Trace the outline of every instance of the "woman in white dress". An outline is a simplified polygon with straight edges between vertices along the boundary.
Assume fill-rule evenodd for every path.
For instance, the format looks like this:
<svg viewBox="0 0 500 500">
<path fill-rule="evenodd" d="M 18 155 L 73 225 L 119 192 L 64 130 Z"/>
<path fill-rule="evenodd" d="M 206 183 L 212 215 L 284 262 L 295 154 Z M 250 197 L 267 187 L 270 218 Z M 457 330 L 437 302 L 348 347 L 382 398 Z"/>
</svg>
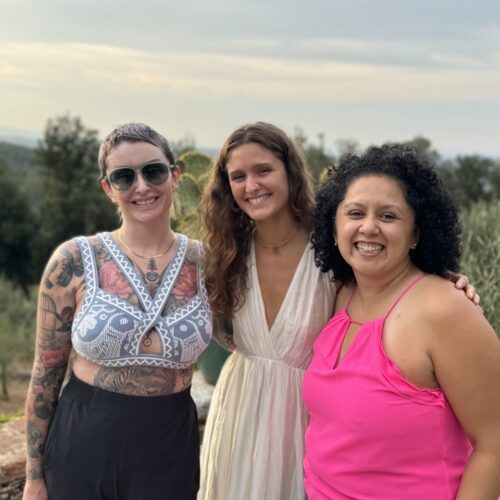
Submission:
<svg viewBox="0 0 500 500">
<path fill-rule="evenodd" d="M 204 434 L 201 457 L 201 484 L 197 500 L 301 500 L 306 498 L 303 483 L 304 434 L 307 423 L 306 411 L 300 396 L 304 371 L 310 361 L 313 341 L 331 316 L 336 291 L 330 275 L 323 273 L 316 267 L 309 242 L 314 206 L 312 181 L 301 151 L 283 131 L 270 124 L 259 122 L 239 127 L 226 141 L 214 166 L 204 193 L 202 205 L 208 255 L 205 275 L 210 302 L 214 313 L 223 318 L 215 335 L 218 341 L 234 352 L 225 363 L 213 396 Z M 470 297 L 475 291 L 469 287 Z"/>
</svg>

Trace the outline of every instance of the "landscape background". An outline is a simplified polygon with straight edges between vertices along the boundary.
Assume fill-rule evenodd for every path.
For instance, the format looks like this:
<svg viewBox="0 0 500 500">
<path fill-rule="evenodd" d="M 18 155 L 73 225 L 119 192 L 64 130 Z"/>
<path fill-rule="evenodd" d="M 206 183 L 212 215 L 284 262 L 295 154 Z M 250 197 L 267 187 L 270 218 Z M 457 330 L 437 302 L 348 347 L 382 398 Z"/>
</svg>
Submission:
<svg viewBox="0 0 500 500">
<path fill-rule="evenodd" d="M 361 151 L 370 145 L 391 141 L 411 143 L 435 162 L 463 209 L 463 270 L 480 291 L 485 315 L 500 333 L 500 165 L 500 4 L 497 0 L 404 2 L 396 0 L 255 0 L 250 3 L 225 0 L 145 0 L 139 4 L 132 1 L 2 0 L 0 22 L 0 410 L 0 420 L 21 410 L 33 353 L 36 287 L 49 253 L 61 242 L 73 236 L 112 228 L 117 223 L 115 212 L 99 190 L 96 158 L 98 141 L 121 122 L 144 121 L 165 135 L 172 143 L 185 171 L 177 201 L 176 229 L 197 236 L 197 207 L 206 169 L 230 132 L 243 123 L 262 120 L 279 125 L 302 144 L 315 178 L 319 179 L 325 167 L 346 152 Z"/>
<path fill-rule="evenodd" d="M 97 130 L 85 125 L 79 117 L 65 114 L 48 119 L 42 137 L 34 148 L 0 141 L 0 346 L 0 420 L 5 420 L 22 411 L 34 348 L 37 285 L 50 254 L 60 243 L 74 236 L 112 229 L 119 225 L 115 208 L 105 196 L 98 182 L 97 156 L 99 141 Z M 475 154 L 444 158 L 433 146 L 431 140 L 422 136 L 417 136 L 405 142 L 416 148 L 436 165 L 462 209 L 463 237 L 463 257 L 462 272 L 468 275 L 481 294 L 484 313 L 496 330 L 500 333 L 500 224 L 500 160 Z M 175 230 L 196 238 L 200 238 L 199 201 L 213 157 L 197 149 L 193 140 L 173 142 L 178 164 L 183 172 L 180 187 L 175 196 L 176 217 L 173 223 Z M 335 163 L 342 154 L 361 152 L 363 148 L 354 140 L 337 140 L 335 153 L 327 151 L 320 135 L 316 141 L 310 141 L 301 128 L 296 128 L 295 139 L 303 147 L 314 179 L 319 183 L 328 166 Z"/>
</svg>

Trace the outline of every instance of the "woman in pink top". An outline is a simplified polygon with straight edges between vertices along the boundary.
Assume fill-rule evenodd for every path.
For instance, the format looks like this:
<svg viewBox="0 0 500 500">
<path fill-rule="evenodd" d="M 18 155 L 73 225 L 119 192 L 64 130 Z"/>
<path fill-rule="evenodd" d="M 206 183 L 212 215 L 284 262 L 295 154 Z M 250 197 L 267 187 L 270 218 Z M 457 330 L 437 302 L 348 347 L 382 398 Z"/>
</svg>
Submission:
<svg viewBox="0 0 500 500">
<path fill-rule="evenodd" d="M 399 145 L 386 145 L 379 148 L 370 148 L 365 155 L 345 157 L 319 191 L 313 242 L 316 261 L 323 271 L 333 270 L 335 277 L 346 284 L 337 295 L 335 314 L 315 342 L 313 358 L 304 378 L 303 394 L 311 419 L 306 433 L 305 484 L 309 500 L 340 499 L 497 499 L 500 491 L 500 342 L 479 309 L 442 277 L 446 270 L 458 270 L 460 229 L 457 212 L 436 173 L 414 150 Z"/>
</svg>

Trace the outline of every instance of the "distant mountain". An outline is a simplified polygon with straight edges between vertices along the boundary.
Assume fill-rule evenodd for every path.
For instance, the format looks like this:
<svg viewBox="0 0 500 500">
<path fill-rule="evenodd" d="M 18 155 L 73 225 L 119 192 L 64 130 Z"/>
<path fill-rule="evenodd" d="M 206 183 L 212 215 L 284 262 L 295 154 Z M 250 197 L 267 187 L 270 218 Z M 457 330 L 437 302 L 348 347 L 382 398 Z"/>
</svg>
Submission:
<svg viewBox="0 0 500 500">
<path fill-rule="evenodd" d="M 0 141 L 7 143 L 15 144 L 28 147 L 34 147 L 37 145 L 37 141 L 41 138 L 41 133 L 37 131 L 29 130 L 18 129 L 10 127 L 0 127 Z"/>
<path fill-rule="evenodd" d="M 0 157 L 7 165 L 18 179 L 20 179 L 32 172 L 35 165 L 32 148 L 16 144 L 0 141 Z"/>
</svg>

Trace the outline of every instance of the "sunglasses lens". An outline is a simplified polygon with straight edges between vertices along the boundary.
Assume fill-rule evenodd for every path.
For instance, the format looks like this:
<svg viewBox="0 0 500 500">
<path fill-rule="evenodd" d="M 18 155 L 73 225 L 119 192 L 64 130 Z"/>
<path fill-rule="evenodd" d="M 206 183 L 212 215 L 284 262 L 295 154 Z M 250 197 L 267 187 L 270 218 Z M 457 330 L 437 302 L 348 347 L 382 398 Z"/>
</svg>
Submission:
<svg viewBox="0 0 500 500">
<path fill-rule="evenodd" d="M 169 174 L 169 167 L 162 163 L 153 163 L 145 165 L 142 169 L 142 174 L 145 180 L 150 183 L 156 185 L 160 185 L 165 182 L 168 178 Z"/>
<path fill-rule="evenodd" d="M 136 174 L 134 169 L 130 168 L 121 168 L 112 171 L 109 176 L 109 182 L 116 190 L 121 191 L 125 191 L 131 187 L 134 183 Z"/>
<path fill-rule="evenodd" d="M 119 191 L 126 191 L 133 185 L 136 179 L 136 170 L 132 168 L 124 167 L 112 171 L 109 175 L 109 181 L 113 188 Z M 168 165 L 161 163 L 151 163 L 142 167 L 141 174 L 146 182 L 156 185 L 162 185 L 169 177 L 170 168 Z"/>
</svg>

